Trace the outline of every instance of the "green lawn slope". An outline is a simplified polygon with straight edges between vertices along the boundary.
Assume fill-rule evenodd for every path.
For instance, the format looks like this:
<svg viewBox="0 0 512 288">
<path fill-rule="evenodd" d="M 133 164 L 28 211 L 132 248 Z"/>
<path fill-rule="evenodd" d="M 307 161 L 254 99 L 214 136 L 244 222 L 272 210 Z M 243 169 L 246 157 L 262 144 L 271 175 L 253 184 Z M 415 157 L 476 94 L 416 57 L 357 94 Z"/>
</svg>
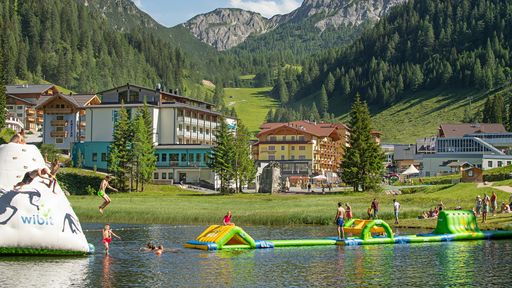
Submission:
<svg viewBox="0 0 512 288">
<path fill-rule="evenodd" d="M 271 90 L 271 87 L 265 87 L 263 88 L 225 88 L 225 103 L 229 108 L 234 106 L 238 116 L 254 135 L 258 131 L 260 126 L 264 122 L 265 117 L 269 110 L 278 106 L 277 102 L 268 95 Z"/>
</svg>

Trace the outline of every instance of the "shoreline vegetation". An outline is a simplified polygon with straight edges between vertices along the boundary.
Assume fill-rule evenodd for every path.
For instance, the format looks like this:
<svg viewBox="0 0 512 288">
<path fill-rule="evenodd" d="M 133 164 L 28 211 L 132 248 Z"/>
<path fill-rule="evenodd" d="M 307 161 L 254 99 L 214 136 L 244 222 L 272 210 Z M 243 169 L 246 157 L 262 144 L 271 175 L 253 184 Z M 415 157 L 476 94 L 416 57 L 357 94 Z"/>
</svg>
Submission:
<svg viewBox="0 0 512 288">
<path fill-rule="evenodd" d="M 97 208 L 102 203 L 98 196 L 73 195 L 68 197 L 81 222 L 142 224 L 209 225 L 222 223 L 222 218 L 228 210 L 233 211 L 233 221 L 240 226 L 244 226 L 333 225 L 337 201 L 349 202 L 353 208 L 354 218 L 366 218 L 366 211 L 374 197 L 380 202 L 379 217 L 391 225 L 393 216 L 392 200 L 396 198 L 402 205 L 399 225 L 392 225 L 395 228 L 421 228 L 427 231 L 435 227 L 437 219 L 416 219 L 422 212 L 433 207 L 442 201 L 446 209 L 452 209 L 460 205 L 464 209 L 472 209 L 476 195 L 490 194 L 495 190 L 499 201 L 508 200 L 510 194 L 496 190 L 491 187 L 477 188 L 476 184 L 457 184 L 426 187 L 401 195 L 387 195 L 383 193 L 363 192 L 349 192 L 332 195 L 260 194 L 233 194 L 229 195 L 211 194 L 181 189 L 177 186 L 165 186 L 149 185 L 146 192 L 120 193 L 111 193 L 112 204 L 106 210 L 104 215 L 99 214 Z M 498 214 L 494 217 L 489 215 L 488 223 L 482 224 L 479 217 L 479 227 L 486 230 L 503 229 L 512 229 L 512 214 Z"/>
</svg>

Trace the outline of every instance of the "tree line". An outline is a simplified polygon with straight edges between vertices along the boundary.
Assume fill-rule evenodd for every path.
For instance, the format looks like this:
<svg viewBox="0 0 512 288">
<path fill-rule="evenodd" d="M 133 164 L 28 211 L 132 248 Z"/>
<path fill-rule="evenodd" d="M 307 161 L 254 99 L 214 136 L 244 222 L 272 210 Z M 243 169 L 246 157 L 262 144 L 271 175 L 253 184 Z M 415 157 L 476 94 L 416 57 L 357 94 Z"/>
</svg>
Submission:
<svg viewBox="0 0 512 288">
<path fill-rule="evenodd" d="M 336 98 L 343 100 L 336 103 L 351 103 L 357 93 L 373 107 L 386 107 L 402 99 L 407 95 L 416 91 L 432 89 L 440 86 L 461 87 L 471 87 L 476 89 L 489 90 L 507 84 L 512 77 L 511 60 L 512 31 L 508 28 L 512 26 L 512 5 L 509 1 L 475 0 L 411 0 L 402 5 L 397 5 L 373 27 L 367 30 L 356 40 L 348 46 L 325 51 L 304 61 L 300 72 L 289 78 L 278 79 L 274 86 L 274 91 L 284 91 L 283 86 L 287 88 L 287 93 L 279 93 L 279 98 L 283 104 L 292 104 L 311 95 L 322 95 L 324 89 L 327 96 L 327 104 Z M 328 112 L 338 112 L 335 107 L 329 106 Z"/>
</svg>

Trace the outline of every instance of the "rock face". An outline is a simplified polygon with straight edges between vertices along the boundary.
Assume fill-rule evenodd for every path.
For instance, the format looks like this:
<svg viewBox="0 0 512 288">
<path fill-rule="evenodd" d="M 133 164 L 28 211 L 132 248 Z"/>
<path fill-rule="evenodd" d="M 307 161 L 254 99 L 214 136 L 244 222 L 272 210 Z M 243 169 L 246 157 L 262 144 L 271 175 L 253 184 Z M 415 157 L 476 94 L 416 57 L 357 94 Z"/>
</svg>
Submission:
<svg viewBox="0 0 512 288">
<path fill-rule="evenodd" d="M 233 47 L 243 42 L 252 34 L 261 34 L 267 32 L 274 27 L 269 20 L 257 13 L 252 12 L 239 9 L 217 9 L 212 12 L 196 16 L 182 25 L 191 31 L 193 35 L 202 41 L 214 47 L 218 50 L 225 50 Z"/>
<path fill-rule="evenodd" d="M 284 24 L 292 22 L 307 25 L 313 24 L 321 32 L 328 28 L 336 28 L 344 26 L 354 27 L 366 22 L 378 20 L 389 11 L 392 6 L 405 2 L 407 0 L 305 0 L 300 7 L 288 14 L 275 16 L 270 19 L 265 18 L 259 14 L 239 9 L 217 9 L 211 12 L 198 15 L 182 25 L 189 29 L 195 37 L 219 50 L 225 50 L 236 46 L 243 42 L 252 34 L 261 34 L 266 33 Z"/>
</svg>

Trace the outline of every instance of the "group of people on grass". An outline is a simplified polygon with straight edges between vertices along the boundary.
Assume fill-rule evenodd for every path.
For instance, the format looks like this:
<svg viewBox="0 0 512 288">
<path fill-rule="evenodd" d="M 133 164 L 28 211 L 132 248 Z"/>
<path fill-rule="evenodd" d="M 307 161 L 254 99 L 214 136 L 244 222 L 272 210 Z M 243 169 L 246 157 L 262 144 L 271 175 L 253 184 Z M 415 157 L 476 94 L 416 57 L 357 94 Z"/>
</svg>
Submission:
<svg viewBox="0 0 512 288">
<path fill-rule="evenodd" d="M 498 200 L 497 196 L 494 191 L 491 196 L 490 196 L 485 193 L 483 199 L 479 194 L 475 200 L 475 205 L 474 212 L 476 216 L 482 216 L 482 223 L 485 223 L 487 220 L 488 213 L 492 213 L 492 216 L 494 216 L 498 213 L 511 213 L 512 194 L 509 199 L 509 204 L 505 203 L 504 201 L 501 203 L 500 210 L 498 210 Z"/>
<path fill-rule="evenodd" d="M 348 202 L 344 206 L 342 202 L 338 202 L 338 206 L 335 217 L 334 222 L 336 224 L 337 228 L 338 239 L 344 239 L 345 237 L 343 228 L 346 221 L 353 219 L 353 213 L 352 208 Z M 378 199 L 374 198 L 370 206 L 367 211 L 368 219 L 378 219 L 379 205 Z M 393 199 L 393 208 L 394 214 L 395 224 L 399 224 L 399 214 L 401 206 L 399 202 L 395 199 Z"/>
</svg>

